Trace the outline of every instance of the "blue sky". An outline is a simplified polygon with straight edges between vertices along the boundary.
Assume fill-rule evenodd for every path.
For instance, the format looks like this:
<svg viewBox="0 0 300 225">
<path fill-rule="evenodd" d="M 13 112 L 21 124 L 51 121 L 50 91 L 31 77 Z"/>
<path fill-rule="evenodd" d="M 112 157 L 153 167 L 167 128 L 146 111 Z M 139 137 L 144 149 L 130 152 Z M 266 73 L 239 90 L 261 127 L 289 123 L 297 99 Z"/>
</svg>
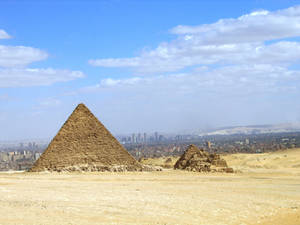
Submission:
<svg viewBox="0 0 300 225">
<path fill-rule="evenodd" d="M 297 1 L 266 1 L 260 0 L 252 1 L 116 1 L 9 1 L 0 1 L 0 140 L 31 138 L 49 138 L 53 136 L 78 103 L 84 102 L 105 125 L 115 134 L 137 132 L 172 132 L 195 131 L 224 126 L 300 122 L 299 88 L 300 82 L 299 62 L 300 58 L 300 8 Z"/>
</svg>

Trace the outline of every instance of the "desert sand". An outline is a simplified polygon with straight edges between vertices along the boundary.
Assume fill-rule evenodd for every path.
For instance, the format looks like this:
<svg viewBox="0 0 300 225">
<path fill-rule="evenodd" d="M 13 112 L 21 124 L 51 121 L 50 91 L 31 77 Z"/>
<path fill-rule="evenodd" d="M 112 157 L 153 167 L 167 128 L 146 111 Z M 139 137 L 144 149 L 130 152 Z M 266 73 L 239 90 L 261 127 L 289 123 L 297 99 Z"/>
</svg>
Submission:
<svg viewBox="0 0 300 225">
<path fill-rule="evenodd" d="M 299 175 L 300 169 L 300 149 L 289 149 L 275 152 L 256 154 L 233 154 L 223 155 L 222 158 L 229 162 L 231 167 L 232 167 L 243 172 L 268 173 L 290 174 L 294 174 Z"/>
<path fill-rule="evenodd" d="M 239 172 L 233 174 L 211 173 L 213 174 L 182 171 L 167 170 L 160 172 L 129 172 L 111 173 L 107 172 L 79 173 L 0 173 L 0 225 L 24 224 L 28 225 L 67 224 L 203 224 L 238 224 L 295 225 L 300 224 L 300 149 L 295 149 L 276 153 L 254 154 L 239 154 L 223 156 L 229 165 Z"/>
</svg>

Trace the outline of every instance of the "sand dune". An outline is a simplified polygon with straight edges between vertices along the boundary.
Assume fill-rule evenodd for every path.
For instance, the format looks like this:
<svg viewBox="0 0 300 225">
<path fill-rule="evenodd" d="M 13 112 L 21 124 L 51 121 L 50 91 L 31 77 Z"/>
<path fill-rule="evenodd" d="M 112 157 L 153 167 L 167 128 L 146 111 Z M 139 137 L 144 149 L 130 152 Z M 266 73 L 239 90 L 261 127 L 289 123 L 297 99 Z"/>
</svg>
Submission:
<svg viewBox="0 0 300 225">
<path fill-rule="evenodd" d="M 267 153 L 255 154 L 231 154 L 222 156 L 227 162 L 229 166 L 239 171 L 244 172 L 255 172 L 262 173 L 260 172 L 275 173 L 285 173 L 300 174 L 300 149 L 290 149 L 288 150 L 280 151 Z"/>
</svg>

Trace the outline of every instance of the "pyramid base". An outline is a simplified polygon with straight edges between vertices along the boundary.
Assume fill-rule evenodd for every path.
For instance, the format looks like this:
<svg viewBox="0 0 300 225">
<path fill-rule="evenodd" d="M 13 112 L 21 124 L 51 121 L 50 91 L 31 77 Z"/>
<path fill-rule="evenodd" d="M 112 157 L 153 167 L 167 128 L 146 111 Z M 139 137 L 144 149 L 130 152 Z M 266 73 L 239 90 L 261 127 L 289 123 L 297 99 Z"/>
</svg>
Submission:
<svg viewBox="0 0 300 225">
<path fill-rule="evenodd" d="M 217 173 L 234 173 L 234 170 L 232 168 L 228 167 L 220 167 L 209 166 L 205 167 L 187 167 L 181 170 L 193 171 L 191 172 L 200 172 Z"/>
<path fill-rule="evenodd" d="M 132 165 L 113 165 L 109 166 L 105 165 L 98 165 L 92 164 L 94 165 L 86 164 L 79 164 L 81 165 L 76 165 L 59 168 L 45 168 L 38 170 L 30 170 L 29 172 L 80 172 L 117 172 L 144 171 L 159 171 L 163 170 L 161 168 L 145 165 L 138 165 L 140 166 Z"/>
</svg>

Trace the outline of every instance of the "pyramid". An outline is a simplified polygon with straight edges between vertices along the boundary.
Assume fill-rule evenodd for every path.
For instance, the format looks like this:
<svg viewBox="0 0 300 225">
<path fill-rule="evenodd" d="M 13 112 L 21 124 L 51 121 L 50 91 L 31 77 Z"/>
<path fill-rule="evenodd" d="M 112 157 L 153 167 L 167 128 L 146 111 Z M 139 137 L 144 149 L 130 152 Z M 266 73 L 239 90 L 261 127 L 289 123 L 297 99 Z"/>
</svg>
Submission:
<svg viewBox="0 0 300 225">
<path fill-rule="evenodd" d="M 179 169 L 198 172 L 233 172 L 233 169 L 228 167 L 226 162 L 225 160 L 220 158 L 220 155 L 214 154 L 210 154 L 201 149 L 201 150 L 194 145 L 189 145 L 185 152 L 183 154 L 174 165 L 174 169 Z"/>
<path fill-rule="evenodd" d="M 79 104 L 64 124 L 43 153 L 30 170 L 31 172 L 48 171 L 131 171 L 141 170 L 142 167 L 113 136 L 105 127 L 90 111 L 84 104 Z"/>
</svg>

